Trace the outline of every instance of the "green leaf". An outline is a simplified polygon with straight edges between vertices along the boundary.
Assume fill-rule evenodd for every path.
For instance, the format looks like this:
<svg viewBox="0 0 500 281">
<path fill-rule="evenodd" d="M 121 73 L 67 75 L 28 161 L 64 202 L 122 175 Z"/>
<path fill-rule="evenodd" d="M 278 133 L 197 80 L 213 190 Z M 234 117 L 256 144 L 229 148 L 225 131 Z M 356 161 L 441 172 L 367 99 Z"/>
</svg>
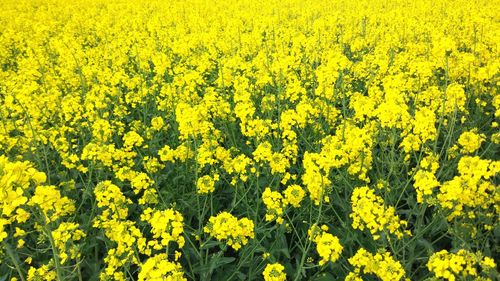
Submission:
<svg viewBox="0 0 500 281">
<path fill-rule="evenodd" d="M 208 249 L 212 248 L 216 246 L 218 246 L 221 244 L 217 241 L 209 241 L 205 243 L 201 246 L 201 249 Z"/>
<path fill-rule="evenodd" d="M 222 266 L 226 264 L 232 263 L 236 258 L 232 257 L 216 257 L 212 259 L 210 264 L 212 269 L 215 269 Z"/>
<path fill-rule="evenodd" d="M 326 281 L 335 280 L 335 277 L 329 273 L 325 273 L 327 272 L 320 274 L 318 274 L 320 275 L 315 278 L 311 280 L 318 281 Z"/>
</svg>

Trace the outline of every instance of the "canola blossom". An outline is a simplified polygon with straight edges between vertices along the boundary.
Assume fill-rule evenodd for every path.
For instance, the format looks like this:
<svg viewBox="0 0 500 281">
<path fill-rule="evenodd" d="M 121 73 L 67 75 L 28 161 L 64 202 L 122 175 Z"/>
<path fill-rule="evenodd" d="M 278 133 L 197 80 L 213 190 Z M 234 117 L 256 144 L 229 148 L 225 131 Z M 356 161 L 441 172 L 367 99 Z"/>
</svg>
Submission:
<svg viewBox="0 0 500 281">
<path fill-rule="evenodd" d="M 0 280 L 20 281 L 57 280 L 263 280 L 267 281 L 302 280 L 499 280 L 500 187 L 500 0 L 331 1 L 267 0 L 0 0 Z"/>
</svg>

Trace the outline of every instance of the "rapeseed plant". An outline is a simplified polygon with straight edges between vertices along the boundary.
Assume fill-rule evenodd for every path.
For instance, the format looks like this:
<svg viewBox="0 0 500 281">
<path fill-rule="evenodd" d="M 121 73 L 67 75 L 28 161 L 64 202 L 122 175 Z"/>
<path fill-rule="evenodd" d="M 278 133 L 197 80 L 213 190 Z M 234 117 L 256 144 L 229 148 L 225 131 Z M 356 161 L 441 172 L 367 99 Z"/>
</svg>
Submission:
<svg viewBox="0 0 500 281">
<path fill-rule="evenodd" d="M 498 0 L 330 1 L 269 0 L 213 1 L 107 0 L 0 0 L 0 280 L 392 280 L 497 280 L 499 213 L 500 148 L 499 35 Z"/>
</svg>

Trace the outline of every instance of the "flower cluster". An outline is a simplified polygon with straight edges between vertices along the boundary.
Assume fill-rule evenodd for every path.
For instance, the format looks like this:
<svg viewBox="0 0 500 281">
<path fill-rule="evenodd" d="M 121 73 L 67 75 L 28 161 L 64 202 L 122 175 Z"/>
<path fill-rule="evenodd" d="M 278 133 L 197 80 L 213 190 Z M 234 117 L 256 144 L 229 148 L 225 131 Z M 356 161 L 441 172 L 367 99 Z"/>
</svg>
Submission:
<svg viewBox="0 0 500 281">
<path fill-rule="evenodd" d="M 175 262 L 168 261 L 168 256 L 165 254 L 158 254 L 146 260 L 141 266 L 140 271 L 138 275 L 138 280 L 143 281 L 161 281 L 165 280 L 170 281 L 188 281 L 184 276 L 181 265 Z"/>
<path fill-rule="evenodd" d="M 253 221 L 247 218 L 243 218 L 239 219 L 227 212 L 222 212 L 216 216 L 210 217 L 208 224 L 204 228 L 204 232 L 215 238 L 220 241 L 226 241 L 227 245 L 231 247 L 236 250 L 239 250 L 242 246 L 247 244 L 250 238 L 251 239 L 255 237 L 254 229 L 254 225 Z"/>
<path fill-rule="evenodd" d="M 217 174 L 213 174 L 215 175 L 207 175 L 200 177 L 197 181 L 197 189 L 198 193 L 203 194 L 212 193 L 215 189 L 215 185 L 218 180 L 219 180 L 219 175 Z"/>
<path fill-rule="evenodd" d="M 73 243 L 80 240 L 87 235 L 80 229 L 78 224 L 74 223 L 63 222 L 59 225 L 57 229 L 53 230 L 51 234 L 55 244 L 59 252 L 59 255 L 61 259 L 61 264 L 64 264 L 68 258 L 75 259 L 81 257 L 78 247 Z"/>
<path fill-rule="evenodd" d="M 266 207 L 266 218 L 265 216 L 266 221 L 271 221 L 276 220 L 277 223 L 282 224 L 284 221 L 282 217 L 284 210 L 283 211 L 284 206 L 283 201 L 284 201 L 283 197 L 281 193 L 276 191 L 272 191 L 268 186 L 264 191 L 262 195 L 262 200 Z"/>
<path fill-rule="evenodd" d="M 161 211 L 148 208 L 143 213 L 141 216 L 141 220 L 146 221 L 151 225 L 151 232 L 153 236 L 153 240 L 148 241 L 148 246 L 152 247 L 157 250 L 167 247 L 171 241 L 177 243 L 181 249 L 184 246 L 185 240 L 183 236 L 183 218 L 181 214 L 173 209 L 169 209 Z"/>
<path fill-rule="evenodd" d="M 335 236 L 327 232 L 328 228 L 325 224 L 320 227 L 313 225 L 308 231 L 308 239 L 316 244 L 316 249 L 321 259 L 318 265 L 322 265 L 328 262 L 334 262 L 338 260 L 343 249 L 343 247 L 340 243 L 340 240 Z"/>
<path fill-rule="evenodd" d="M 284 270 L 284 266 L 279 263 L 275 263 L 271 264 L 267 264 L 263 272 L 263 276 L 265 281 L 285 281 L 286 279 L 286 274 L 282 271 Z"/>
<path fill-rule="evenodd" d="M 459 249 L 456 253 L 451 253 L 446 250 L 444 250 L 434 253 L 429 259 L 427 266 L 430 271 L 433 272 L 436 277 L 452 281 L 469 276 L 475 277 L 479 277 L 481 273 L 485 273 L 484 277 L 488 277 L 488 272 L 492 271 L 497 267 L 493 259 L 489 257 L 484 257 L 479 253 L 473 253 L 463 249 Z M 484 279 L 478 279 L 479 281 Z M 477 269 L 480 268 L 480 271 Z"/>
<path fill-rule="evenodd" d="M 305 194 L 305 192 L 301 186 L 295 184 L 291 184 L 293 185 L 289 185 L 283 192 L 284 196 L 283 201 L 285 204 L 289 204 L 296 208 L 299 208 L 301 203 L 304 198 Z"/>
<path fill-rule="evenodd" d="M 485 140 L 485 135 L 483 134 L 478 134 L 476 129 L 471 131 L 467 131 L 462 133 L 458 139 L 458 143 L 461 147 L 461 152 L 464 153 L 472 153 L 479 149 L 481 145 Z"/>
<path fill-rule="evenodd" d="M 437 179 L 435 175 L 436 172 L 439 167 L 439 163 L 436 155 L 431 154 L 425 157 L 421 160 L 419 170 L 415 173 L 414 180 L 415 180 L 414 187 L 416 191 L 417 195 L 417 202 L 422 203 L 427 200 L 432 200 L 432 196 L 434 192 L 434 189 L 440 186 L 440 183 Z"/>
<path fill-rule="evenodd" d="M 478 156 L 465 156 L 460 159 L 457 170 L 459 174 L 452 179 L 441 184 L 437 196 L 439 203 L 443 209 L 451 211 L 448 217 L 449 220 L 464 216 L 473 218 L 487 212 L 483 211 L 478 211 L 478 209 L 487 210 L 491 207 L 497 209 L 499 200 L 494 194 L 498 192 L 498 188 L 494 182 L 494 177 L 500 173 L 500 161 L 495 161 L 482 159 Z"/>
<path fill-rule="evenodd" d="M 300 208 L 300 205 L 305 196 L 305 192 L 302 187 L 296 184 L 291 184 L 281 193 L 277 191 L 272 191 L 270 187 L 266 187 L 262 195 L 262 201 L 266 207 L 266 212 L 265 221 L 271 221 L 276 220 L 277 224 L 281 224 L 284 222 L 283 215 L 287 206 L 290 205 L 296 208 Z"/>
<path fill-rule="evenodd" d="M 384 281 L 402 280 L 406 274 L 400 262 L 396 261 L 389 252 L 372 254 L 363 248 L 360 248 L 353 257 L 349 258 L 349 263 L 355 268 L 353 272 L 349 273 L 345 280 L 348 281 L 355 281 L 361 280 L 361 274 L 373 274 Z"/>
<path fill-rule="evenodd" d="M 94 219 L 94 227 L 102 229 L 109 240 L 112 241 L 115 247 L 109 247 L 105 258 L 106 268 L 101 273 L 101 278 L 105 279 L 126 280 L 126 277 L 121 268 L 128 263 L 139 264 L 140 261 L 136 258 L 135 251 L 137 250 L 146 254 L 146 240 L 134 222 L 127 219 L 128 207 L 131 201 L 125 197 L 117 186 L 108 181 L 105 181 L 98 184 L 94 191 L 96 198 L 98 198 L 97 204 L 102 210 L 101 214 Z"/>
<path fill-rule="evenodd" d="M 0 0 L 0 279 L 25 280 L 209 280 L 264 279 L 275 280 L 379 278 L 385 280 L 400 280 L 407 269 L 409 278 L 420 280 L 436 278 L 494 279 L 498 273 L 493 261 L 500 225 L 499 172 L 500 126 L 498 0 L 386 0 L 382 1 L 266 0 L 170 1 L 158 0 Z"/>
<path fill-rule="evenodd" d="M 18 161 L 12 162 L 6 157 L 2 155 L 0 158 L 0 235 L 0 241 L 8 237 L 7 228 L 10 224 L 15 222 L 22 223 L 29 219 L 30 215 L 23 207 L 28 201 L 28 191 L 32 181 L 36 184 L 43 184 L 46 180 L 46 175 L 43 173 L 36 170 L 31 163 Z"/>
<path fill-rule="evenodd" d="M 373 236 L 375 240 L 379 239 L 381 233 L 385 231 L 395 235 L 399 238 L 403 237 L 404 234 L 410 234 L 408 230 L 403 230 L 407 225 L 406 221 L 399 218 L 395 212 L 395 208 L 386 206 L 382 197 L 376 195 L 374 190 L 366 186 L 355 188 L 351 196 L 352 212 L 350 216 L 352 219 L 352 228 L 363 230 L 367 228 Z"/>
</svg>

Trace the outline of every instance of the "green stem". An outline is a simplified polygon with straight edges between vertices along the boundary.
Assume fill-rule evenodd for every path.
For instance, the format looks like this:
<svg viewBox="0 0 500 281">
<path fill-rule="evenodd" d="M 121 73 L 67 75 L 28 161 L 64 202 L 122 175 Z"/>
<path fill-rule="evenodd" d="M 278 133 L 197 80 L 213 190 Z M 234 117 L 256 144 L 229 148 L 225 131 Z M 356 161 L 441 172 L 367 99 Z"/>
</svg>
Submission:
<svg viewBox="0 0 500 281">
<path fill-rule="evenodd" d="M 295 274 L 294 281 L 300 280 L 301 278 L 301 273 L 304 268 L 304 264 L 306 259 L 307 254 L 312 243 L 312 240 L 307 237 L 307 240 L 306 247 L 303 252 L 299 266 Z M 317 225 L 320 219 L 322 210 L 323 202 L 323 194 L 319 205 L 319 207 L 318 216 L 315 223 Z M 311 202 L 311 208 L 312 210 L 312 205 L 315 203 Z"/>
<path fill-rule="evenodd" d="M 64 280 L 60 261 L 58 252 L 56 248 L 55 243 L 51 234 L 50 230 L 46 227 L 44 227 L 44 231 L 49 240 L 52 250 L 53 254 L 55 267 L 58 280 L 60 281 Z"/>
<path fill-rule="evenodd" d="M 25 279 L 22 271 L 17 259 L 14 254 L 10 246 L 7 242 L 4 241 L 3 243 L 6 250 L 7 254 L 13 263 L 15 267 L 17 272 L 18 272 L 19 276 L 22 281 L 25 281 Z"/>
<path fill-rule="evenodd" d="M 81 261 L 80 258 L 78 258 L 76 266 L 77 266 L 78 279 L 79 281 L 83 281 L 81 269 L 80 265 Z"/>
</svg>

